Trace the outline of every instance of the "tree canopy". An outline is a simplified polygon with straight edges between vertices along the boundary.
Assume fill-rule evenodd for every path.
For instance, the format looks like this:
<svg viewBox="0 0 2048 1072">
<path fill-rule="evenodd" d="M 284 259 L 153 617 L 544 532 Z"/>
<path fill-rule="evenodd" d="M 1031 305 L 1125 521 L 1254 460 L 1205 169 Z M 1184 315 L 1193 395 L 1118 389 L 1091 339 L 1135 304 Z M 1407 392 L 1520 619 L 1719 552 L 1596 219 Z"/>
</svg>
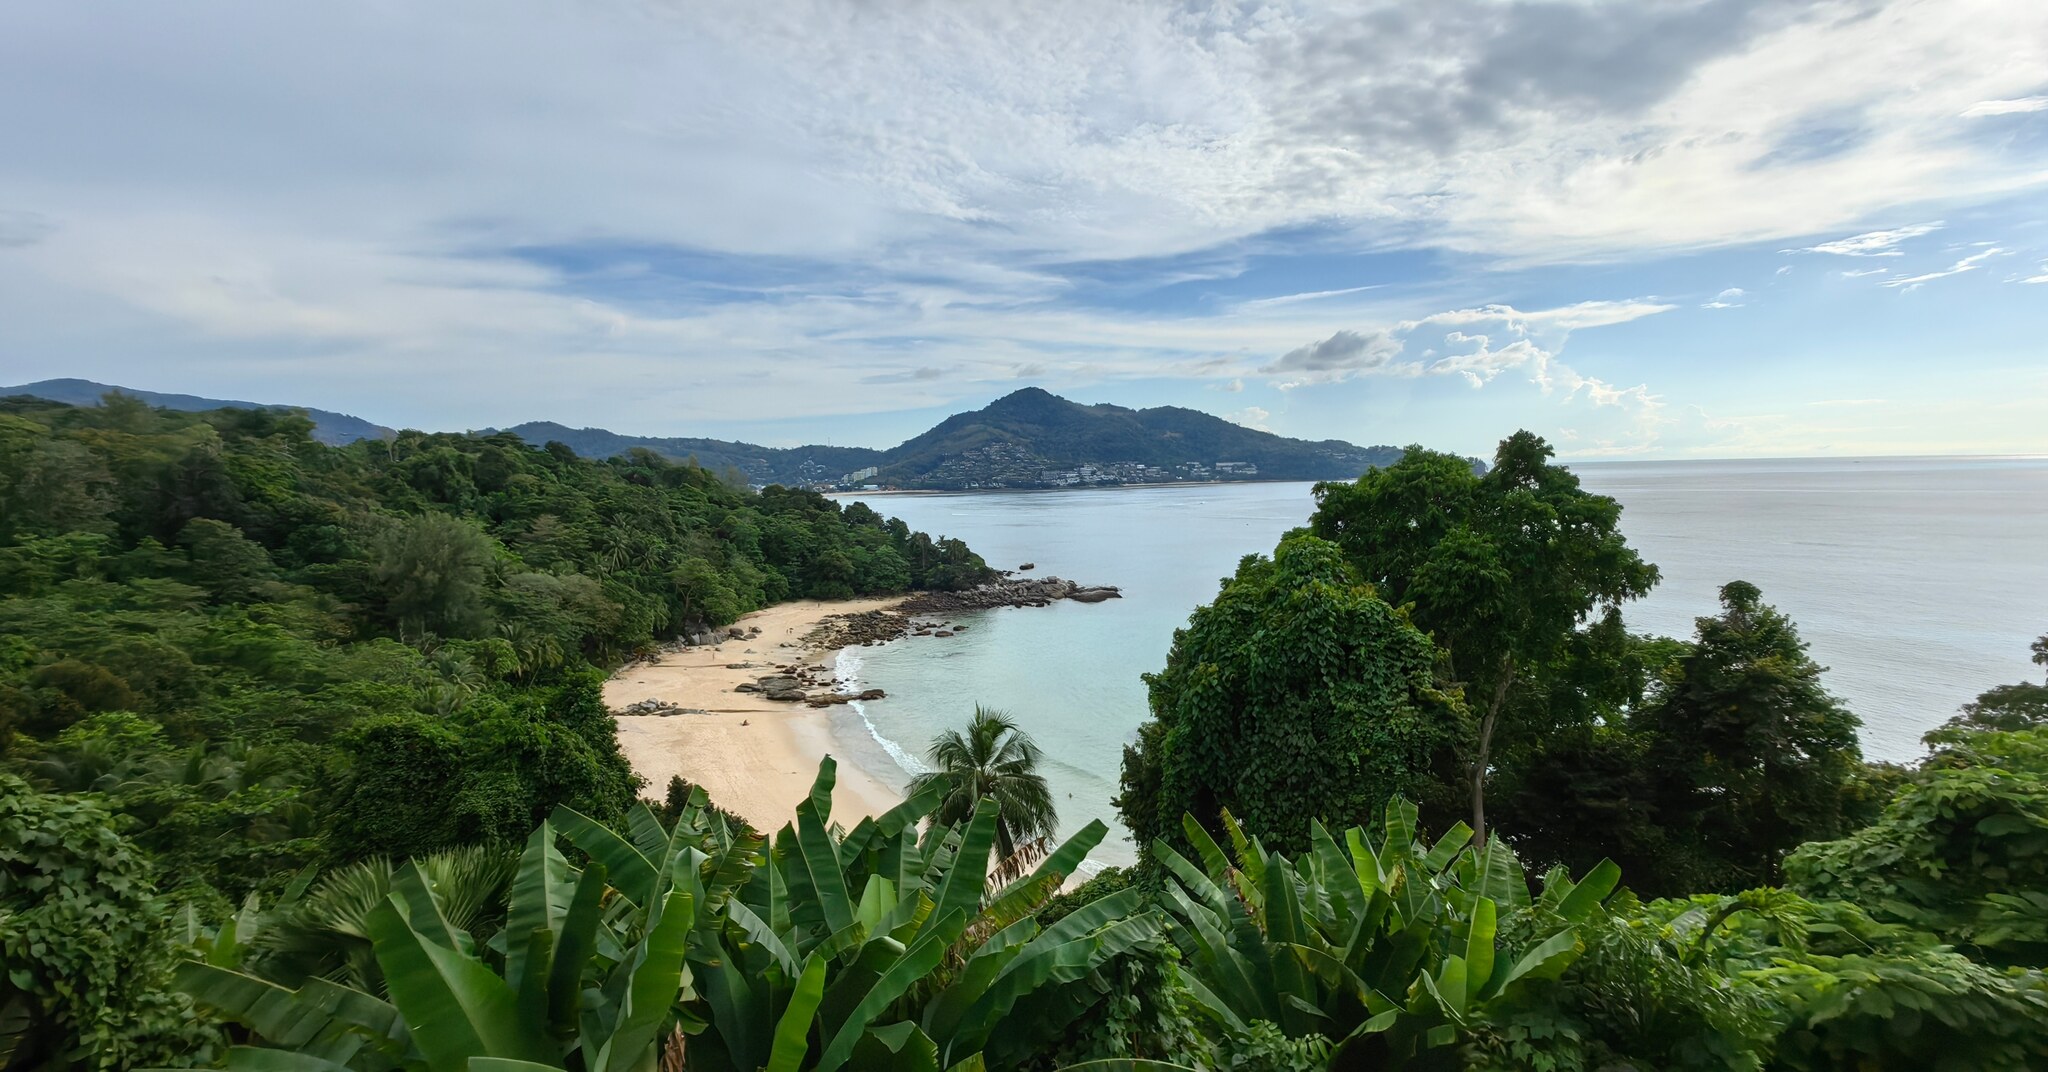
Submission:
<svg viewBox="0 0 2048 1072">
<path fill-rule="evenodd" d="M 1483 841 L 1487 831 L 1486 788 L 1498 752 L 1549 732 L 1540 708 L 1512 704 L 1518 690 L 1544 688 L 1547 673 L 1576 633 L 1604 612 L 1647 593 L 1658 579 L 1657 570 L 1629 547 L 1619 528 L 1621 508 L 1614 499 L 1585 492 L 1569 469 L 1551 463 L 1552 447 L 1524 430 L 1502 441 L 1483 477 L 1465 459 L 1412 446 L 1395 464 L 1371 470 L 1354 482 L 1318 484 L 1310 532 L 1336 543 L 1365 580 L 1393 605 L 1403 606 L 1443 653 L 1451 681 L 1463 688 L 1474 717 L 1464 748 L 1471 823 Z"/>
<path fill-rule="evenodd" d="M 1466 731 L 1466 711 L 1458 695 L 1435 687 L 1433 645 L 1407 618 L 1364 584 L 1333 543 L 1298 534 L 1282 541 L 1271 559 L 1249 555 L 1221 586 L 1215 601 L 1196 610 L 1185 629 L 1177 630 L 1164 671 L 1146 676 L 1152 717 L 1125 753 L 1118 809 L 1141 848 L 1158 839 L 1185 846 L 1179 818 L 1184 812 L 1219 833 L 1225 809 L 1278 848 L 1306 845 L 1311 817 L 1346 823 L 1369 818 L 1391 796 L 1425 790 Z"/>
</svg>

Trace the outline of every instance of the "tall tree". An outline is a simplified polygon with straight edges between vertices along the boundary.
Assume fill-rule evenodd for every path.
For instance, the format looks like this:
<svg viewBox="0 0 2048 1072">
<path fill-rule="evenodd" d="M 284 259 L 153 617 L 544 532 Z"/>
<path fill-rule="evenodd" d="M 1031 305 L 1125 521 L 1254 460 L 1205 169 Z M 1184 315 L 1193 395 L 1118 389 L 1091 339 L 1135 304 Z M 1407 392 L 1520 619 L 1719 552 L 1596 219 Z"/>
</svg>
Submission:
<svg viewBox="0 0 2048 1072">
<path fill-rule="evenodd" d="M 1783 855 L 1804 841 L 1839 836 L 1843 827 L 1843 790 L 1862 765 L 1856 732 L 1860 721 L 1822 688 L 1822 668 L 1810 658 L 1792 620 L 1764 602 L 1756 586 L 1736 580 L 1721 588 L 1722 615 L 1698 619 L 1696 643 L 1676 665 L 1675 678 L 1643 715 L 1644 726 L 1652 735 L 1647 761 L 1661 783 L 1660 817 L 1672 835 L 1689 840 L 1699 871 L 1690 877 L 1696 888 L 1732 890 L 1777 882 Z"/>
<path fill-rule="evenodd" d="M 1475 717 L 1465 749 L 1465 777 L 1473 827 L 1482 840 L 1487 830 L 1485 789 L 1504 736 L 1539 737 L 1547 727 L 1509 715 L 1543 709 L 1512 704 L 1516 690 L 1536 684 L 1574 633 L 1622 603 L 1645 594 L 1658 580 L 1657 570 L 1629 547 L 1619 530 L 1620 506 L 1614 499 L 1585 492 L 1569 469 L 1549 463 L 1554 451 L 1542 438 L 1521 430 L 1500 443 L 1490 469 L 1481 477 L 1469 460 L 1412 446 L 1397 464 L 1372 470 L 1353 483 L 1319 483 L 1311 532 L 1335 543 L 1388 602 L 1410 606 L 1413 619 L 1445 653 L 1450 679 L 1463 687 Z"/>
<path fill-rule="evenodd" d="M 1175 638 L 1164 671 L 1147 676 L 1152 717 L 1125 753 L 1118 808 L 1142 849 L 1162 838 L 1178 848 L 1186 845 L 1180 818 L 1186 813 L 1221 833 L 1220 813 L 1226 809 L 1275 849 L 1295 850 L 1308 845 L 1310 819 L 1340 826 L 1367 819 L 1391 797 L 1428 792 L 1451 757 L 1468 721 L 1462 703 L 1432 685 L 1432 644 L 1401 613 L 1374 594 L 1329 542 L 1299 533 L 1282 541 L 1272 559 L 1248 555 L 1211 604 L 1197 609 Z"/>
<path fill-rule="evenodd" d="M 1000 806 L 995 829 L 995 853 L 1000 869 L 1017 874 L 1043 856 L 1057 825 L 1056 807 L 1046 781 L 1037 769 L 1043 753 L 1031 738 L 1007 713 L 976 706 L 965 732 L 949 729 L 935 738 L 927 754 L 938 769 L 915 776 L 910 788 L 913 794 L 934 782 L 944 787 L 944 793 L 932 817 L 940 824 L 958 824 L 970 820 L 979 801 L 987 796 Z"/>
<path fill-rule="evenodd" d="M 416 636 L 428 630 L 458 636 L 473 635 L 485 620 L 484 573 L 492 552 L 490 539 L 472 523 L 443 514 L 426 512 L 407 519 L 387 532 L 378 545 L 372 573 L 385 592 L 390 615 L 397 621 L 401 635 Z"/>
</svg>

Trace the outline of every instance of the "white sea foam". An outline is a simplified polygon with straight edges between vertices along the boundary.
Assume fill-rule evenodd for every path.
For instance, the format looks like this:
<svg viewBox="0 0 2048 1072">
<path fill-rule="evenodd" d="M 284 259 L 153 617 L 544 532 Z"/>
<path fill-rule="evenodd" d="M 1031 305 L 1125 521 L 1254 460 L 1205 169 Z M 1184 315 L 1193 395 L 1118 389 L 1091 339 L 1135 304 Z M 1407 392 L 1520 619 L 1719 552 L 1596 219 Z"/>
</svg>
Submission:
<svg viewBox="0 0 2048 1072">
<path fill-rule="evenodd" d="M 865 703 L 856 699 L 847 704 L 859 717 L 871 737 L 906 774 L 915 775 L 925 773 L 933 769 L 915 754 L 880 731 L 870 716 Z M 859 671 L 864 661 L 849 649 L 841 649 L 834 659 L 834 690 L 840 692 L 858 692 Z"/>
</svg>

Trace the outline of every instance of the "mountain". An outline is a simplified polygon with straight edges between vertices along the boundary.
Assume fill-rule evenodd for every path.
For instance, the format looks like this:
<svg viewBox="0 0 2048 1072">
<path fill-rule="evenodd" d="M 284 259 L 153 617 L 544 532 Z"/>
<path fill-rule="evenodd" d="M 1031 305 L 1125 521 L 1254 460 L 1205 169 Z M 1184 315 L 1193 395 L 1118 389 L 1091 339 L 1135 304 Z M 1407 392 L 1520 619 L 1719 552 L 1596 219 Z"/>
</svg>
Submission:
<svg viewBox="0 0 2048 1072">
<path fill-rule="evenodd" d="M 153 406 L 178 411 L 203 411 L 226 408 L 247 409 L 298 409 L 314 422 L 313 438 L 329 445 L 343 445 L 361 439 L 383 439 L 395 435 L 396 431 L 351 415 L 304 407 L 207 398 L 191 395 L 162 393 L 108 385 L 76 378 L 59 378 L 11 387 L 0 387 L 0 397 L 24 395 L 77 406 L 97 406 L 105 393 L 116 392 L 134 397 Z"/>
<path fill-rule="evenodd" d="M 1351 479 L 1371 466 L 1389 464 L 1403 453 L 1393 446 L 1359 447 L 1339 440 L 1308 442 L 1250 429 L 1199 411 L 1177 407 L 1135 410 L 1110 404 L 1082 405 L 1034 387 L 1009 394 L 977 411 L 957 414 L 909 441 L 888 450 L 822 446 L 773 448 L 713 439 L 632 437 L 600 429 L 576 429 L 538 421 L 506 429 L 531 443 L 560 442 L 584 456 L 603 457 L 643 448 L 677 460 L 693 459 L 705 468 L 739 470 L 752 483 L 875 485 L 913 489 L 1022 488 L 1218 480 Z"/>
<path fill-rule="evenodd" d="M 1205 413 L 1178 406 L 1134 410 L 1110 404 L 1081 405 L 1037 388 L 1025 388 L 1004 397 L 977 411 L 954 415 L 920 436 L 886 452 L 870 482 L 913 488 L 1024 487 L 1242 479 L 1280 480 L 1349 479 L 1373 466 L 1390 464 L 1402 455 L 1400 447 L 1360 447 L 1338 440 L 1310 442 L 1247 428 Z"/>
<path fill-rule="evenodd" d="M 563 443 L 581 456 L 599 458 L 624 454 L 635 449 L 645 449 L 678 461 L 691 460 L 714 472 L 733 469 L 745 474 L 751 484 L 810 485 L 837 481 L 842 475 L 880 464 L 886 452 L 867 448 L 813 445 L 790 448 L 772 448 L 742 442 L 682 437 L 634 437 L 594 428 L 573 429 L 553 422 L 530 422 L 504 429 L 487 429 L 477 434 L 509 432 L 536 446 L 552 441 Z"/>
<path fill-rule="evenodd" d="M 531 422 L 504 429 L 483 429 L 478 436 L 508 432 L 536 446 L 558 441 L 584 457 L 604 458 L 642 448 L 678 461 L 691 460 L 713 472 L 736 471 L 752 484 L 885 486 L 913 489 L 1024 488 L 1224 480 L 1348 479 L 1398 459 L 1403 451 L 1391 446 L 1361 447 L 1339 440 L 1303 441 L 1247 428 L 1205 413 L 1180 407 L 1133 409 L 1109 404 L 1081 405 L 1035 387 L 1013 392 L 976 411 L 955 414 L 919 436 L 888 450 L 816 445 L 782 448 L 705 438 L 628 436 L 597 428 L 572 428 L 552 422 Z M 391 429 L 351 416 L 317 409 L 144 391 L 74 379 L 54 379 L 0 390 L 0 396 L 23 394 L 76 405 L 96 405 L 103 394 L 114 390 L 164 408 L 191 412 L 222 408 L 300 409 L 315 422 L 315 437 L 331 445 L 398 434 Z"/>
</svg>

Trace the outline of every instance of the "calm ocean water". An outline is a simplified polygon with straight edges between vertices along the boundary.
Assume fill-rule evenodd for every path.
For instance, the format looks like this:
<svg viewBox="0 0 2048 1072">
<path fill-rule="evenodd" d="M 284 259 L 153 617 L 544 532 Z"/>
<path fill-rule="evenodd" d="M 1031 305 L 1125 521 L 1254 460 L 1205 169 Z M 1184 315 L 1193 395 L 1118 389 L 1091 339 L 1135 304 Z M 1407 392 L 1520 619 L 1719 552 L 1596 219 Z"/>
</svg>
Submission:
<svg viewBox="0 0 2048 1072">
<path fill-rule="evenodd" d="M 2027 644 L 2048 629 L 2048 459 L 1898 459 L 1607 463 L 1574 465 L 1586 487 L 1622 501 L 1624 533 L 1664 574 L 1656 592 L 1625 610 L 1632 629 L 1689 637 L 1694 617 L 1716 612 L 1716 589 L 1731 578 L 1749 580 L 1796 621 L 1826 673 L 1824 683 L 1864 720 L 1863 747 L 1870 757 L 1909 761 L 1920 753 L 1918 737 L 1986 687 L 2039 675 L 2027 659 Z M 1282 533 L 1305 522 L 1312 507 L 1308 483 L 870 497 L 869 505 L 925 531 L 963 538 L 1000 568 L 1036 562 L 1036 573 L 1122 586 L 1123 600 L 996 611 L 960 618 L 974 627 L 951 639 L 920 638 L 842 653 L 841 676 L 887 689 L 889 699 L 835 710 L 835 736 L 844 756 L 879 775 L 919 771 L 922 749 L 938 731 L 963 726 L 976 703 L 1011 711 L 1038 739 L 1067 833 L 1100 816 L 1118 832 L 1095 855 L 1100 863 L 1126 862 L 1133 855 L 1111 808 L 1122 749 L 1147 713 L 1140 673 L 1161 669 L 1174 632 L 1245 554 L 1270 552 Z"/>
</svg>

